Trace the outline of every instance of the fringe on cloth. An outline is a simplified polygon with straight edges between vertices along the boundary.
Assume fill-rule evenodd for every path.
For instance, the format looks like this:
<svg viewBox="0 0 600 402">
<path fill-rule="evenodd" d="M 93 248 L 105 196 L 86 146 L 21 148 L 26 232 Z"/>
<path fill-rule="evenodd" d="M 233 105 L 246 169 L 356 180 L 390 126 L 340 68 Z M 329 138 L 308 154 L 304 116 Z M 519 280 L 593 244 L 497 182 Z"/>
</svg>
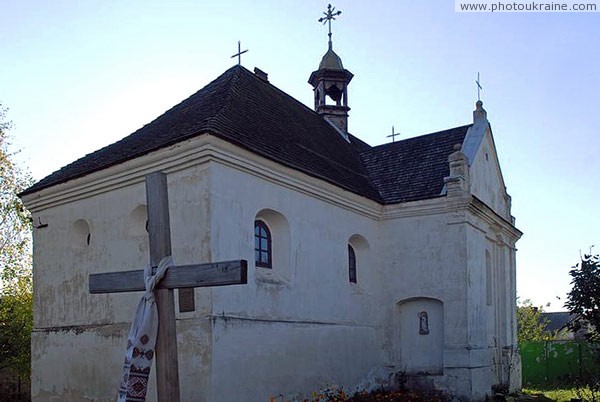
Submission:
<svg viewBox="0 0 600 402">
<path fill-rule="evenodd" d="M 153 290 L 164 276 L 168 267 L 174 265 L 172 256 L 167 256 L 160 261 L 156 274 L 152 276 L 152 268 L 149 264 L 144 267 L 144 279 L 146 291 L 139 303 L 136 310 L 128 337 L 122 380 L 118 392 L 117 402 L 145 402 L 150 372 L 155 350 L 159 320 Z"/>
</svg>

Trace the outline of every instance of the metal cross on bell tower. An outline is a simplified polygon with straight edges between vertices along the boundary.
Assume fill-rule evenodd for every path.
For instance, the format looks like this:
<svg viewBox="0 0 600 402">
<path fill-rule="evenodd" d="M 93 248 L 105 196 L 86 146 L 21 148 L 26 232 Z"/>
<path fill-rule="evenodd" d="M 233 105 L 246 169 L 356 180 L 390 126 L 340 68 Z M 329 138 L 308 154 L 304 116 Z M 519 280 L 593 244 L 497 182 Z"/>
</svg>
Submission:
<svg viewBox="0 0 600 402">
<path fill-rule="evenodd" d="M 328 23 L 328 29 L 329 45 L 331 49 L 332 42 L 331 21 L 336 19 L 335 17 L 340 15 L 342 11 L 335 11 L 335 7 L 332 7 L 331 4 L 328 4 L 327 12 L 323 12 L 324 16 L 325 17 L 321 17 L 318 21 L 324 23 L 322 24 Z"/>
</svg>

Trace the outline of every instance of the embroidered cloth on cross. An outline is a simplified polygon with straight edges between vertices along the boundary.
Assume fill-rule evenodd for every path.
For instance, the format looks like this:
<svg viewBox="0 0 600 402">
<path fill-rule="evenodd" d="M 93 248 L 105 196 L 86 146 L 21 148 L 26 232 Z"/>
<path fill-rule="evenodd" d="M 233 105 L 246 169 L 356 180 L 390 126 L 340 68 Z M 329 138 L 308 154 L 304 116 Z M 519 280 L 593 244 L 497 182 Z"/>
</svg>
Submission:
<svg viewBox="0 0 600 402">
<path fill-rule="evenodd" d="M 144 402 L 147 392 L 149 376 L 154 355 L 159 321 L 158 316 L 158 310 L 155 302 L 153 290 L 164 276 L 168 267 L 174 265 L 172 257 L 168 256 L 160 261 L 156 274 L 152 276 L 152 268 L 149 263 L 144 269 L 144 279 L 146 291 L 139 303 L 133 320 L 128 338 L 122 380 L 118 393 L 118 402 Z"/>
</svg>

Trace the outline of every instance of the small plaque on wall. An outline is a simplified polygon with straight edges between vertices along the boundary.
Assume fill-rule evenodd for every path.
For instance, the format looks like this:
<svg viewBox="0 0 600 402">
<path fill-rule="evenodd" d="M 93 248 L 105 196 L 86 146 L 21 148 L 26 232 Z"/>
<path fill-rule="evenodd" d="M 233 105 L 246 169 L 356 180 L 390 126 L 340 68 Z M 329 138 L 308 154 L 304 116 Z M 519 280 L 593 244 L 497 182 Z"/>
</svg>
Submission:
<svg viewBox="0 0 600 402">
<path fill-rule="evenodd" d="M 178 289 L 178 293 L 179 309 L 180 312 L 191 312 L 195 310 L 195 301 L 194 288 L 182 288 Z"/>
</svg>

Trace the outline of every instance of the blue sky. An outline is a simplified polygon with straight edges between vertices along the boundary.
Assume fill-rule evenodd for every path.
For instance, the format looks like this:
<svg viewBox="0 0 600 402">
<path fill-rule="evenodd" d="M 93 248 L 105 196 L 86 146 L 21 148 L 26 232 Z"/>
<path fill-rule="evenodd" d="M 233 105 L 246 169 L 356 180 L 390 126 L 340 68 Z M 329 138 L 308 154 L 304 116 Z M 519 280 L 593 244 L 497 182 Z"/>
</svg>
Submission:
<svg viewBox="0 0 600 402">
<path fill-rule="evenodd" d="M 569 270 L 592 245 L 600 246 L 599 190 L 600 168 L 600 51 L 600 13 L 455 13 L 453 1 L 428 2 L 403 0 L 368 2 L 341 0 L 332 4 L 343 13 L 333 25 L 334 48 L 355 77 L 349 87 L 350 131 L 373 146 L 387 141 L 392 125 L 406 138 L 470 123 L 477 92 L 474 81 L 479 70 L 483 87 L 482 96 L 491 123 L 518 227 L 525 233 L 518 245 L 518 293 L 522 299 L 531 298 L 537 304 L 551 303 L 549 310 L 560 310 L 570 283 Z M 3 1 L 0 17 L 0 53 L 3 69 L 0 79 L 0 102 L 10 109 L 8 116 L 14 123 L 12 148 L 21 150 L 18 158 L 38 180 L 81 156 L 126 136 L 199 89 L 233 65 L 238 40 L 250 51 L 243 56 L 242 65 L 251 70 L 256 66 L 269 73 L 269 81 L 312 108 L 312 91 L 307 80 L 327 48 L 327 28 L 316 22 L 328 3 L 323 1 L 112 1 L 23 1 Z"/>
</svg>

